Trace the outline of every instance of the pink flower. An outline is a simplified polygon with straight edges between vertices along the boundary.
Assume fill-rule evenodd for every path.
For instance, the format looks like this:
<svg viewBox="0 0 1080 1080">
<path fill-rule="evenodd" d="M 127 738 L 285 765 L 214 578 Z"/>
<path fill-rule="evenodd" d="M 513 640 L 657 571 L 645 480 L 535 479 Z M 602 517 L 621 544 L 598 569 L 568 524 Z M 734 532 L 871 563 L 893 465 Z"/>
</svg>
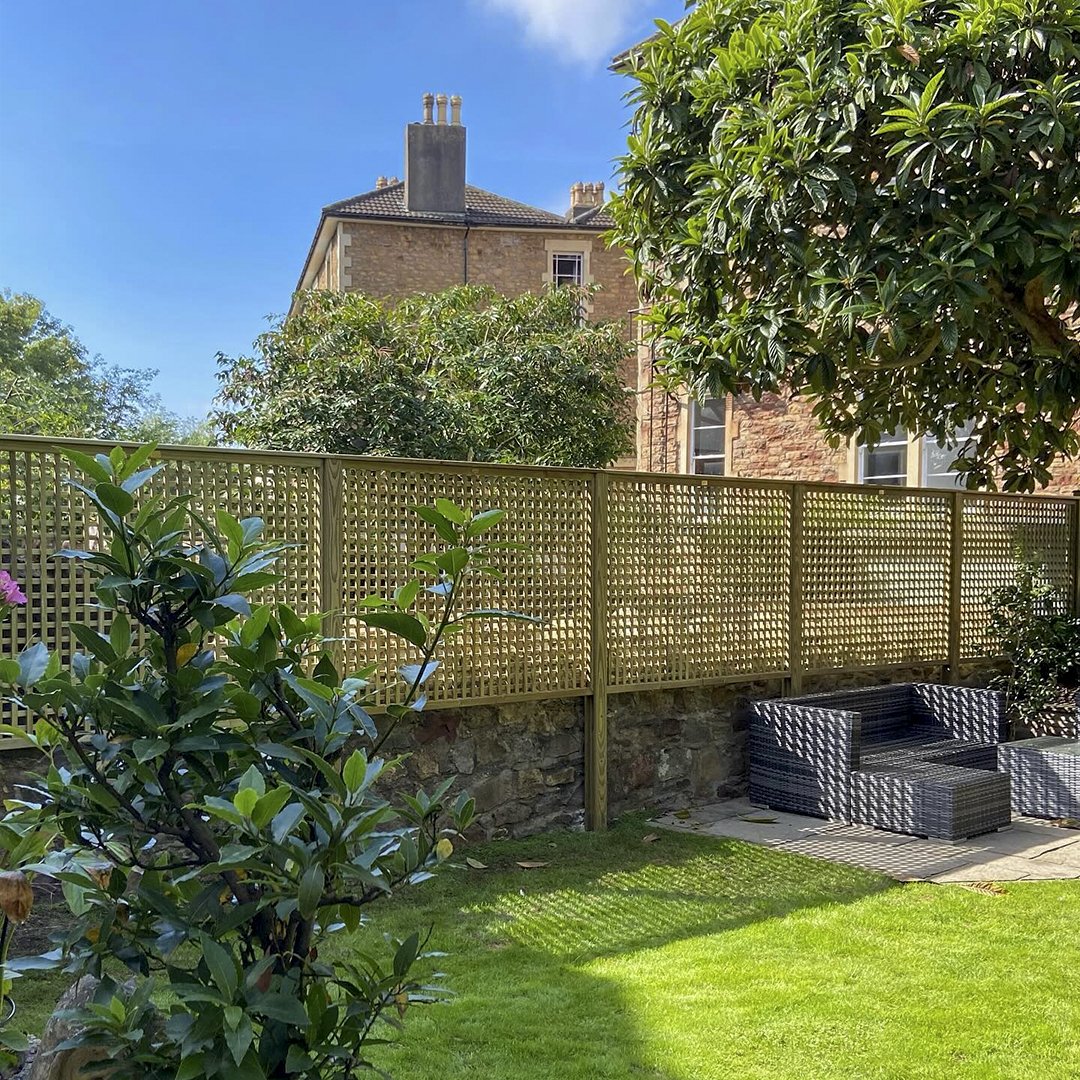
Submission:
<svg viewBox="0 0 1080 1080">
<path fill-rule="evenodd" d="M 21 590 L 18 584 L 6 570 L 0 570 L 0 604 L 23 605 L 27 604 L 27 597 Z"/>
</svg>

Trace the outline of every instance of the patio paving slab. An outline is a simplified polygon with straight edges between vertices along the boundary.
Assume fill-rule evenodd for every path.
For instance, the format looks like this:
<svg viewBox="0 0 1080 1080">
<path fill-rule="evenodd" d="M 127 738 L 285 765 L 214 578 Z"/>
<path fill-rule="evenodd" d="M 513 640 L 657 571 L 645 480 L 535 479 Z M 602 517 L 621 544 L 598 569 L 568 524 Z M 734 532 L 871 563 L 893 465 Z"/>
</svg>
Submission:
<svg viewBox="0 0 1080 1080">
<path fill-rule="evenodd" d="M 919 838 L 879 829 L 752 807 L 746 799 L 732 799 L 660 816 L 655 823 L 664 828 L 745 841 L 786 851 L 875 870 L 899 880 L 950 883 L 1031 880 L 1080 879 L 1080 830 L 1061 828 L 1035 818 L 1016 816 L 1008 829 L 958 842 Z"/>
</svg>

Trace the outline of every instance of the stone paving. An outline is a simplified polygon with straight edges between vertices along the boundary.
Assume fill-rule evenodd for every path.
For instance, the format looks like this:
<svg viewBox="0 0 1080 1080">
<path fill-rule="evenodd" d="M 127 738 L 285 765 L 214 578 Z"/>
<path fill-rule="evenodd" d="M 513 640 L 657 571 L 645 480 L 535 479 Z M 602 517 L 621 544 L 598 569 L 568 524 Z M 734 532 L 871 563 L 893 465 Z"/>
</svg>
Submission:
<svg viewBox="0 0 1080 1080">
<path fill-rule="evenodd" d="M 665 814 L 655 822 L 664 828 L 735 839 L 770 846 L 782 850 L 871 869 L 900 880 L 951 883 L 1080 878 L 1080 829 L 1060 827 L 1038 819 L 1014 815 L 1011 827 L 960 842 L 918 838 L 860 825 L 852 825 L 752 807 L 746 799 L 734 799 Z"/>
</svg>

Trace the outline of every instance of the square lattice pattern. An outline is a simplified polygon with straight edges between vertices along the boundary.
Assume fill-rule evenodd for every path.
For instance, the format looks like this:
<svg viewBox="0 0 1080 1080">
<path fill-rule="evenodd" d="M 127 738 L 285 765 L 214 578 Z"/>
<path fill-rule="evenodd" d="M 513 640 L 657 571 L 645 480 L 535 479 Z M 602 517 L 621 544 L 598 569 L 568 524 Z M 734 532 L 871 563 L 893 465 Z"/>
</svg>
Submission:
<svg viewBox="0 0 1080 1080">
<path fill-rule="evenodd" d="M 720 481 L 623 478 L 613 475 L 609 481 L 607 585 L 609 682 L 614 686 L 646 685 L 778 671 L 787 667 L 789 616 L 790 496 L 784 488 L 738 485 Z"/>
<path fill-rule="evenodd" d="M 925 661 L 942 661 L 947 657 L 948 633 L 951 504 L 949 495 L 872 490 L 811 488 L 805 493 L 803 559 L 803 661 L 807 670 L 883 665 Z"/>
<path fill-rule="evenodd" d="M 962 522 L 961 623 L 961 653 L 966 658 L 978 658 L 989 654 L 993 648 L 986 634 L 989 612 L 987 600 L 995 591 L 1013 583 L 1018 563 L 1030 561 L 1041 566 L 1046 577 L 1068 600 L 1075 568 L 1071 564 L 1070 546 L 1073 523 L 1072 505 L 1064 500 L 993 497 L 965 494 Z"/>
<path fill-rule="evenodd" d="M 319 610 L 341 612 L 344 660 L 350 670 L 373 662 L 383 674 L 417 658 L 416 650 L 381 630 L 369 630 L 355 618 L 356 603 L 369 594 L 387 595 L 411 578 L 414 557 L 441 547 L 434 530 L 410 509 L 445 496 L 468 510 L 502 508 L 508 515 L 489 538 L 524 545 L 497 555 L 506 577 L 475 577 L 461 606 L 516 610 L 542 619 L 539 625 L 501 620 L 468 622 L 442 649 L 442 667 L 428 687 L 433 703 L 465 704 L 590 693 L 593 632 L 605 634 L 608 686 L 618 689 L 713 682 L 789 672 L 792 634 L 805 672 L 947 661 L 951 601 L 960 607 L 960 655 L 971 660 L 986 654 L 987 596 L 1013 580 L 1019 560 L 1036 560 L 1068 599 L 1075 589 L 1075 500 L 692 477 L 609 473 L 602 483 L 592 471 L 396 461 L 189 448 L 160 452 L 169 465 L 142 494 L 190 495 L 196 512 L 262 517 L 268 537 L 292 544 L 279 565 L 282 580 L 268 593 L 305 615 Z M 30 603 L 0 625 L 0 657 L 13 655 L 37 638 L 70 656 L 70 621 L 107 629 L 79 563 L 50 557 L 59 547 L 98 548 L 105 539 L 84 497 L 65 482 L 74 469 L 40 439 L 0 439 L 0 565 L 24 585 Z M 593 580 L 605 586 L 595 599 L 605 606 L 604 625 L 593 627 Z M 419 606 L 431 618 L 440 613 L 440 600 L 423 592 Z M 593 499 L 606 489 L 606 502 L 594 520 Z"/>
<path fill-rule="evenodd" d="M 460 633 L 447 640 L 441 652 L 442 667 L 429 685 L 431 700 L 445 703 L 578 690 L 588 688 L 591 626 L 591 508 L 588 475 L 476 467 L 345 464 L 340 513 L 343 529 L 343 610 L 347 613 L 368 594 L 388 595 L 416 575 L 409 565 L 417 555 L 442 547 L 433 528 L 410 509 L 445 497 L 468 511 L 502 508 L 508 515 L 485 538 L 522 544 L 525 550 L 496 553 L 505 578 L 476 575 L 461 597 L 459 611 L 477 608 L 509 609 L 544 620 L 538 625 L 503 619 L 466 620 Z M 346 666 L 377 662 L 381 673 L 416 660 L 415 649 L 383 631 L 369 629 L 345 615 Z M 441 600 L 422 592 L 418 607 L 431 619 L 440 615 Z"/>
</svg>

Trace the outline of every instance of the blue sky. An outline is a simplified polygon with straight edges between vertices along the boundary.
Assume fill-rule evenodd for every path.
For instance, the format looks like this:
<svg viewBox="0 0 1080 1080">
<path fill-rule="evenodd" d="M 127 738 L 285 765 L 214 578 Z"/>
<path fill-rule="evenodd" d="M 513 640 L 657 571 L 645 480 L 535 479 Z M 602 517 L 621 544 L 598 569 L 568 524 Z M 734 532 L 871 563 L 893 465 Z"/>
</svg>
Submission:
<svg viewBox="0 0 1080 1080">
<path fill-rule="evenodd" d="M 420 95 L 427 90 L 463 95 L 470 182 L 537 206 L 563 211 L 572 181 L 608 181 L 625 138 L 624 80 L 605 70 L 608 57 L 651 31 L 653 18 L 676 19 L 683 0 L 360 0 L 298 4 L 287 0 L 187 0 L 169 5 L 141 0 L 0 0 L 0 287 L 33 293 L 109 363 L 160 370 L 156 386 L 168 408 L 182 414 L 204 414 L 214 393 L 215 352 L 243 353 L 271 316 L 285 311 L 322 205 L 372 188 L 378 174 L 402 174 L 403 125 L 420 117 Z"/>
</svg>

